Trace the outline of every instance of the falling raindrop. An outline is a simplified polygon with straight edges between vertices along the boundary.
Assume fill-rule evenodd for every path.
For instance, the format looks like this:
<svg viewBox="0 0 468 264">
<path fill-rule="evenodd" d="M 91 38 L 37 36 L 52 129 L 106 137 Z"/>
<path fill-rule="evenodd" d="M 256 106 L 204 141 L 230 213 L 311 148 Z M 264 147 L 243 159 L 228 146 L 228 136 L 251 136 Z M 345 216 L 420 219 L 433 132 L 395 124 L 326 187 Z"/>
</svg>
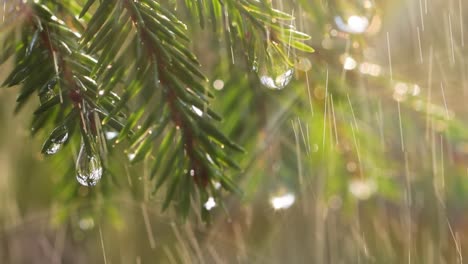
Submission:
<svg viewBox="0 0 468 264">
<path fill-rule="evenodd" d="M 68 140 L 69 135 L 68 133 L 68 129 L 64 126 L 59 126 L 61 127 L 57 127 L 51 134 L 50 137 L 46 142 L 43 147 L 43 153 L 50 155 L 56 154 L 62 147 L 64 143 Z"/>
<path fill-rule="evenodd" d="M 100 157 L 98 153 L 90 143 L 89 148 L 82 142 L 81 147 L 76 163 L 76 178 L 79 183 L 84 186 L 95 186 L 102 176 L 103 170 Z"/>
<path fill-rule="evenodd" d="M 266 50 L 266 54 L 255 62 L 254 61 L 253 70 L 257 72 L 261 83 L 268 88 L 273 89 L 282 89 L 289 84 L 292 78 L 294 73 L 294 69 L 279 51 L 280 47 L 279 47 L 274 43 L 270 43 Z"/>
<path fill-rule="evenodd" d="M 338 29 L 344 32 L 352 34 L 361 34 L 366 32 L 375 13 L 375 8 L 373 0 L 355 0 L 351 1 L 347 0 L 330 0 L 329 3 L 330 10 L 334 17 L 334 22 Z"/>
</svg>

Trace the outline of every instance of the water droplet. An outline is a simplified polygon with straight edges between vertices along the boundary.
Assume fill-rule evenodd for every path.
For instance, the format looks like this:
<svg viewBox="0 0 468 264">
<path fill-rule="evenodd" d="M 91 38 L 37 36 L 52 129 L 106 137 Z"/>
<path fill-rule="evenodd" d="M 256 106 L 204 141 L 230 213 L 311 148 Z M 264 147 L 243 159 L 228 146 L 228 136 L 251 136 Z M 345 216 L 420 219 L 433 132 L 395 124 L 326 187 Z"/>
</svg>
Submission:
<svg viewBox="0 0 468 264">
<path fill-rule="evenodd" d="M 261 83 L 268 88 L 273 89 L 282 89 L 289 84 L 293 76 L 294 72 L 294 68 L 290 66 L 283 56 L 277 49 L 279 48 L 273 43 L 268 46 L 265 54 L 254 63 L 253 70 L 257 72 Z"/>
<path fill-rule="evenodd" d="M 127 156 L 129 160 L 129 161 L 133 161 L 136 156 L 136 154 L 132 152 L 133 153 L 128 153 Z"/>
<path fill-rule="evenodd" d="M 218 190 L 222 187 L 221 183 L 216 181 L 216 182 L 213 183 L 213 185 L 216 190 Z"/>
<path fill-rule="evenodd" d="M 298 70 L 306 72 L 310 70 L 312 66 L 310 60 L 308 58 L 304 57 L 298 57 L 295 64 L 295 68 Z"/>
<path fill-rule="evenodd" d="M 224 81 L 218 79 L 213 82 L 213 87 L 217 90 L 222 90 L 224 87 Z"/>
<path fill-rule="evenodd" d="M 107 140 L 111 140 L 117 137 L 118 136 L 118 132 L 112 131 L 107 131 L 109 132 L 105 132 L 105 136 Z"/>
<path fill-rule="evenodd" d="M 54 143 L 53 142 L 45 152 L 46 154 L 51 155 L 52 155 L 58 152 L 60 149 L 62 145 L 60 144 Z"/>
<path fill-rule="evenodd" d="M 101 164 L 101 160 L 99 154 L 95 150 L 93 146 L 91 146 L 89 151 L 83 142 L 77 159 L 76 166 L 76 172 L 77 170 L 76 178 L 79 183 L 84 186 L 95 186 L 101 178 L 103 173 L 103 169 Z"/>
<path fill-rule="evenodd" d="M 201 117 L 202 115 L 203 117 L 203 111 L 197 107 L 196 106 L 192 106 L 192 109 L 194 113 Z"/>
<path fill-rule="evenodd" d="M 215 206 L 216 208 L 216 203 L 213 197 L 209 197 L 207 201 L 204 204 L 205 209 L 209 211 L 210 210 L 214 208 Z"/>
<path fill-rule="evenodd" d="M 359 70 L 361 73 L 373 76 L 379 76 L 381 73 L 381 66 L 377 64 L 375 64 L 368 62 L 364 62 L 360 64 L 359 69 Z"/>
<path fill-rule="evenodd" d="M 207 160 L 212 164 L 215 164 L 213 160 L 209 154 L 207 152 L 206 156 Z"/>
<path fill-rule="evenodd" d="M 81 218 L 78 223 L 80 229 L 85 230 L 89 230 L 93 228 L 95 224 L 94 223 L 94 219 L 92 217 L 88 216 L 87 217 Z"/>
<path fill-rule="evenodd" d="M 42 103 L 44 103 L 48 101 L 56 95 L 53 89 L 57 83 L 57 80 L 54 78 L 50 80 L 43 86 L 42 86 L 39 92 L 39 96 L 41 104 Z"/>
<path fill-rule="evenodd" d="M 313 144 L 311 148 L 311 151 L 314 152 L 318 152 L 319 148 L 318 144 Z"/>
<path fill-rule="evenodd" d="M 271 198 L 270 202 L 273 208 L 276 210 L 286 209 L 292 206 L 295 202 L 295 195 L 292 193 L 287 193 L 282 195 L 281 195 Z"/>
<path fill-rule="evenodd" d="M 258 66 L 259 68 L 258 62 L 258 61 L 259 60 L 255 59 L 252 64 L 252 69 L 254 72 L 258 72 Z"/>
<path fill-rule="evenodd" d="M 374 4 L 372 0 L 357 0 L 353 1 L 345 0 L 334 0 L 329 2 L 330 7 L 331 11 L 334 15 L 334 21 L 338 29 L 344 32 L 352 34 L 361 34 L 365 32 L 368 28 L 372 19 L 375 14 L 375 8 Z"/>
<path fill-rule="evenodd" d="M 64 143 L 68 140 L 69 135 L 68 133 L 68 129 L 64 126 L 60 126 L 55 129 L 51 134 L 50 138 L 44 147 L 43 152 L 44 153 L 48 155 L 52 155 L 57 153 L 62 147 Z"/>
<path fill-rule="evenodd" d="M 56 95 L 54 91 L 50 89 L 49 89 L 44 92 L 40 94 L 40 102 L 43 103 L 44 103 L 48 101 L 54 97 Z"/>
<path fill-rule="evenodd" d="M 353 58 L 349 56 L 346 56 L 346 57 L 343 62 L 343 68 L 346 70 L 354 70 L 356 68 L 357 64 L 356 60 Z"/>
<path fill-rule="evenodd" d="M 401 102 L 406 100 L 407 99 L 407 95 L 409 91 L 409 87 L 407 83 L 399 82 L 397 82 L 394 87 L 394 90 L 393 97 L 396 101 Z"/>
<path fill-rule="evenodd" d="M 412 91 L 412 96 L 418 96 L 420 93 L 421 89 L 419 85 L 415 84 L 414 84 L 412 88 L 413 88 Z"/>
<path fill-rule="evenodd" d="M 349 186 L 348 188 L 352 195 L 361 200 L 366 200 L 370 198 L 377 190 L 377 186 L 376 182 L 372 179 L 354 179 L 350 181 Z"/>
</svg>

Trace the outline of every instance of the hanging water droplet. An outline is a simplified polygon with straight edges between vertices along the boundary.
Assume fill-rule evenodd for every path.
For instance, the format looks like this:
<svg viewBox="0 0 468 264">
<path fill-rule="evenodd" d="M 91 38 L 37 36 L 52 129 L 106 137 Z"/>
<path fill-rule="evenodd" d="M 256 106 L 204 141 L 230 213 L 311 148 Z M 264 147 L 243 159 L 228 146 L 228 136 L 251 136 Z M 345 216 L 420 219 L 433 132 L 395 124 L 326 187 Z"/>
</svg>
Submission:
<svg viewBox="0 0 468 264">
<path fill-rule="evenodd" d="M 259 61 L 255 61 L 253 66 L 253 70 L 257 72 L 261 83 L 268 88 L 273 89 L 282 89 L 289 84 L 293 76 L 294 72 L 294 68 L 289 65 L 282 54 L 278 51 L 279 47 L 272 43 L 268 45 L 265 55 L 257 60 Z"/>
<path fill-rule="evenodd" d="M 46 154 L 51 155 L 56 154 L 60 149 L 62 145 L 61 144 L 53 143 L 45 150 L 45 152 Z"/>
<path fill-rule="evenodd" d="M 365 32 L 368 28 L 371 21 L 375 14 L 375 6 L 373 0 L 356 0 L 352 1 L 346 0 L 333 0 L 329 2 L 330 10 L 334 17 L 334 21 L 338 29 L 344 32 L 355 34 L 361 34 Z"/>
<path fill-rule="evenodd" d="M 39 91 L 39 96 L 41 104 L 42 103 L 44 103 L 48 101 L 56 95 L 56 94 L 53 89 L 57 83 L 57 80 L 54 78 L 50 80 L 43 86 L 41 88 Z"/>
<path fill-rule="evenodd" d="M 99 155 L 91 145 L 89 151 L 83 142 L 77 159 L 76 166 L 76 178 L 79 183 L 84 186 L 95 186 L 101 178 L 103 173 L 103 169 L 101 164 L 101 160 Z"/>
<path fill-rule="evenodd" d="M 60 126 L 55 129 L 51 134 L 48 139 L 45 143 L 43 147 L 42 152 L 48 155 L 52 155 L 57 153 L 62 147 L 64 143 L 68 140 L 69 135 L 68 133 L 68 129 L 64 126 Z"/>
</svg>

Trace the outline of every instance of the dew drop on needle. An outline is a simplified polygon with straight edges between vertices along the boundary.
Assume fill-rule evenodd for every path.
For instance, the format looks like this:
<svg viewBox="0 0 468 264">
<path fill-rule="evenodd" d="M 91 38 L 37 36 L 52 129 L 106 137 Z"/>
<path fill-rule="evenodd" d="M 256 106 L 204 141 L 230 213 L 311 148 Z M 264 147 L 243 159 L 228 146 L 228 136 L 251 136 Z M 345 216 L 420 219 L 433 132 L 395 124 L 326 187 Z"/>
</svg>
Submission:
<svg viewBox="0 0 468 264">
<path fill-rule="evenodd" d="M 93 146 L 90 146 L 88 150 L 84 143 L 82 142 L 79 154 L 76 163 L 76 178 L 79 183 L 84 186 L 95 186 L 101 178 L 103 173 L 103 167 L 102 169 L 101 159 L 98 153 Z"/>
<path fill-rule="evenodd" d="M 254 71 L 256 71 L 260 79 L 260 82 L 266 87 L 272 89 L 283 89 L 288 85 L 292 78 L 294 73 L 294 69 L 283 56 L 278 49 L 281 49 L 274 43 L 270 43 L 266 49 L 266 53 L 259 57 L 255 63 L 254 61 Z"/>
<path fill-rule="evenodd" d="M 62 147 L 68 139 L 69 135 L 68 133 L 68 129 L 64 126 L 60 126 L 55 129 L 51 134 L 50 139 L 46 143 L 43 148 L 43 153 L 50 155 L 56 154 Z"/>
</svg>

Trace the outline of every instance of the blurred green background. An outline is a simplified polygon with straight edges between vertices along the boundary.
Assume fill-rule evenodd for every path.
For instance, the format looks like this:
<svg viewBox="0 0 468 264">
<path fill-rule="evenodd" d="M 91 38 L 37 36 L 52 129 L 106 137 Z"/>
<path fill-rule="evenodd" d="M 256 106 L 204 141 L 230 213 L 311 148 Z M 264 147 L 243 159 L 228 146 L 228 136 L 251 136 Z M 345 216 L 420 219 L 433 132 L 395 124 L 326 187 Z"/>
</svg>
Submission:
<svg viewBox="0 0 468 264">
<path fill-rule="evenodd" d="M 148 165 L 144 162 L 135 166 L 126 165 L 126 156 L 115 154 L 112 159 L 117 185 L 103 182 L 99 188 L 77 187 L 72 164 L 79 147 L 71 143 L 60 157 L 43 157 L 40 151 L 45 134 L 30 136 L 29 125 L 34 102 L 14 116 L 15 101 L 18 88 L 0 89 L 0 263 L 462 263 L 468 256 L 468 99 L 466 35 L 468 4 L 459 0 L 336 1 L 328 0 L 272 1 L 273 6 L 295 16 L 297 28 L 313 36 L 309 43 L 316 51 L 312 54 L 297 54 L 295 74 L 291 83 L 281 90 L 268 90 L 242 61 L 231 61 L 244 51 L 240 49 L 229 49 L 224 38 L 198 26 L 196 20 L 180 1 L 176 10 L 187 22 L 193 40 L 191 44 L 200 60 L 217 97 L 213 102 L 214 108 L 225 117 L 219 127 L 247 149 L 247 154 L 235 155 L 244 170 L 235 177 L 244 195 L 225 195 L 224 205 L 218 204 L 212 209 L 213 219 L 210 225 L 203 224 L 196 212 L 184 223 L 173 211 L 161 213 L 161 195 L 151 196 L 147 177 Z M 362 34 L 347 34 L 336 22 L 336 17 L 346 17 L 349 10 L 355 16 L 367 16 L 370 24 Z M 11 66 L 11 60 L 0 67 L 0 80 L 4 79 Z M 373 9 L 366 14 L 352 7 L 371 3 Z M 175 7 L 175 1 L 164 1 L 169 7 Z M 312 68 L 303 72 L 308 61 Z"/>
</svg>

